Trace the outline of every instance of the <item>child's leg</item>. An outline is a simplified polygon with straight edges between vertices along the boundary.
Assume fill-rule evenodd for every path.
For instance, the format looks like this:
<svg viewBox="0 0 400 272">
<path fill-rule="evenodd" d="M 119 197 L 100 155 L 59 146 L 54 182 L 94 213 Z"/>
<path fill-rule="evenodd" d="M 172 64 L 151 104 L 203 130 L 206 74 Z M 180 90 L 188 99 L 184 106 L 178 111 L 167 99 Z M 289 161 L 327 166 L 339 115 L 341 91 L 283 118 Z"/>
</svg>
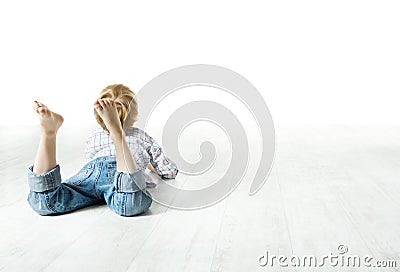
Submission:
<svg viewBox="0 0 400 272">
<path fill-rule="evenodd" d="M 115 172 L 114 178 L 113 187 L 105 190 L 103 195 L 106 202 L 110 209 L 119 215 L 124 216 L 132 216 L 140 214 L 148 210 L 152 203 L 152 198 L 150 194 L 146 191 L 146 185 L 144 176 L 142 170 L 138 170 L 128 174 L 120 172 Z"/>
<path fill-rule="evenodd" d="M 52 169 L 57 166 L 56 159 L 56 135 L 59 128 L 63 122 L 63 117 L 60 115 L 49 110 L 46 106 L 39 102 L 33 101 L 33 106 L 38 114 L 40 120 L 41 130 L 41 134 L 40 141 L 34 164 L 33 172 L 37 174 L 42 174 Z"/>
<path fill-rule="evenodd" d="M 49 110 L 46 106 L 36 101 L 32 104 L 39 116 L 41 128 L 41 136 L 39 146 L 35 160 L 34 165 L 29 168 L 28 173 L 28 181 L 30 188 L 30 192 L 28 196 L 28 202 L 32 208 L 34 210 L 41 215 L 55 214 L 68 212 L 86 206 L 98 203 L 99 199 L 79 187 L 72 184 L 67 184 L 61 183 L 60 168 L 56 162 L 56 134 L 63 121 L 62 116 Z M 94 169 L 88 166 L 78 173 L 80 179 L 88 179 Z"/>
<path fill-rule="evenodd" d="M 115 188 L 111 193 L 105 196 L 105 199 L 109 207 L 118 214 L 125 216 L 132 216 L 144 212 L 150 207 L 152 200 L 150 194 L 146 190 L 146 185 L 144 176 L 142 171 L 137 169 L 136 164 L 126 141 L 124 132 L 120 123 L 117 110 L 114 101 L 110 99 L 101 99 L 96 101 L 94 105 L 96 110 L 106 126 L 116 149 L 116 161 Z"/>
<path fill-rule="evenodd" d="M 33 165 L 28 170 L 28 181 L 30 189 L 27 201 L 34 211 L 41 215 L 46 215 L 61 214 L 73 211 L 93 204 L 104 203 L 104 200 L 98 197 L 93 190 L 93 184 L 97 174 L 96 165 L 92 164 L 87 164 L 75 175 L 65 182 L 61 182 L 60 168 L 59 165 L 49 171 L 39 175 L 33 172 Z"/>
</svg>

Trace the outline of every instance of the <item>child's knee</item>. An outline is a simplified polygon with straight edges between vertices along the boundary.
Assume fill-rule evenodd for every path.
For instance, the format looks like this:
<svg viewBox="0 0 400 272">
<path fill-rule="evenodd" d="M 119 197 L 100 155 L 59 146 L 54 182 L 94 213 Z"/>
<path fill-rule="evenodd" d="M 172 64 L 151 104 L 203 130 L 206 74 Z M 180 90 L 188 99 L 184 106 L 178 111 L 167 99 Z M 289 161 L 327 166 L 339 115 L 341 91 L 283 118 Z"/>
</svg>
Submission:
<svg viewBox="0 0 400 272">
<path fill-rule="evenodd" d="M 150 194 L 141 191 L 134 193 L 117 193 L 114 197 L 113 205 L 110 205 L 110 208 L 117 214 L 121 216 L 133 216 L 141 214 L 147 211 L 151 205 L 152 199 Z"/>
<path fill-rule="evenodd" d="M 40 215 L 50 215 L 58 213 L 49 207 L 48 203 L 48 196 L 46 193 L 42 193 L 36 192 L 31 191 L 28 196 L 27 200 L 30 206 L 34 211 Z"/>
</svg>

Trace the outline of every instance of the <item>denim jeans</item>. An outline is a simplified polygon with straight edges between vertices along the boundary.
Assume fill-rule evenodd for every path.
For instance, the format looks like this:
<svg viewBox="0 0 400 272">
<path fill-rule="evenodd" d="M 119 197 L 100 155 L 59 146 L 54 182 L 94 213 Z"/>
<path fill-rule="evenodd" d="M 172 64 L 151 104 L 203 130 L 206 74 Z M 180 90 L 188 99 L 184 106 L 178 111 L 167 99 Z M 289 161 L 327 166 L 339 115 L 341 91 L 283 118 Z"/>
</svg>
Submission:
<svg viewBox="0 0 400 272">
<path fill-rule="evenodd" d="M 105 202 L 109 208 L 119 215 L 124 216 L 133 216 L 145 212 L 150 206 L 152 202 L 152 198 L 150 194 L 146 189 L 146 184 L 144 175 L 141 169 L 129 174 L 116 171 L 116 162 L 115 157 L 99 157 L 87 163 L 83 167 L 77 174 L 66 180 L 62 181 L 61 178 L 59 165 L 45 173 L 40 175 L 33 173 L 33 165 L 28 168 L 28 181 L 30 189 L 27 201 L 35 212 L 41 215 L 51 215 L 67 213 L 84 207 Z"/>
</svg>

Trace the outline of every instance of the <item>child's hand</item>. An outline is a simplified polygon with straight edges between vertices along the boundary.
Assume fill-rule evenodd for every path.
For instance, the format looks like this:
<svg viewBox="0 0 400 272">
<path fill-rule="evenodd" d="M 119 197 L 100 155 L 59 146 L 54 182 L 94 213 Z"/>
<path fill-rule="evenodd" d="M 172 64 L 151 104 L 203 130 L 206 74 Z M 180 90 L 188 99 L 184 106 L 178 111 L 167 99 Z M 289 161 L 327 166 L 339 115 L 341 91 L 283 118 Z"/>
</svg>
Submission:
<svg viewBox="0 0 400 272">
<path fill-rule="evenodd" d="M 157 173 L 153 166 L 149 163 L 147 167 L 151 172 L 156 173 Z"/>
<path fill-rule="evenodd" d="M 103 121 L 108 130 L 111 134 L 116 133 L 120 133 L 122 132 L 122 128 L 118 113 L 117 108 L 114 101 L 112 99 L 108 98 L 103 98 L 105 99 L 99 99 L 95 101 L 94 105 L 95 109 Z"/>
</svg>

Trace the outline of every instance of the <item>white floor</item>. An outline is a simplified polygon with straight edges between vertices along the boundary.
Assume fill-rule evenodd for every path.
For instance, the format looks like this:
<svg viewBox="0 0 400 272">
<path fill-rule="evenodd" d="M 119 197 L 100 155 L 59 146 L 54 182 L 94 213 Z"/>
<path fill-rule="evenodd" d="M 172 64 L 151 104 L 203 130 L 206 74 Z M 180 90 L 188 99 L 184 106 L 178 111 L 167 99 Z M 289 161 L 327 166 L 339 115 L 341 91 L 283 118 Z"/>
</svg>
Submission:
<svg viewBox="0 0 400 272">
<path fill-rule="evenodd" d="M 274 271 L 400 271 L 400 127 L 374 126 L 334 126 L 328 127 L 306 126 L 277 127 L 277 152 L 274 168 L 267 183 L 254 197 L 247 194 L 252 175 L 248 173 L 240 187 L 225 200 L 209 208 L 196 211 L 180 211 L 153 204 L 150 211 L 141 216 L 126 218 L 117 216 L 104 205 L 87 208 L 61 216 L 39 216 L 32 211 L 25 200 L 29 189 L 26 180 L 26 168 L 33 160 L 38 140 L 37 128 L 31 127 L 4 127 L 0 129 L 1 153 L 0 180 L 0 271 Z M 318 269 L 300 267 L 260 266 L 258 260 L 267 250 L 269 254 L 291 256 L 314 255 L 318 258 L 331 253 L 336 254 L 338 245 L 348 246 L 348 254 L 362 256 L 369 255 L 376 260 L 397 260 L 397 268 L 346 268 L 326 266 Z M 87 133 L 79 129 L 76 133 L 62 132 L 59 139 L 59 158 L 64 176 L 72 175 L 81 165 L 83 141 Z M 175 182 L 183 183 L 186 177 L 181 174 Z"/>
</svg>

